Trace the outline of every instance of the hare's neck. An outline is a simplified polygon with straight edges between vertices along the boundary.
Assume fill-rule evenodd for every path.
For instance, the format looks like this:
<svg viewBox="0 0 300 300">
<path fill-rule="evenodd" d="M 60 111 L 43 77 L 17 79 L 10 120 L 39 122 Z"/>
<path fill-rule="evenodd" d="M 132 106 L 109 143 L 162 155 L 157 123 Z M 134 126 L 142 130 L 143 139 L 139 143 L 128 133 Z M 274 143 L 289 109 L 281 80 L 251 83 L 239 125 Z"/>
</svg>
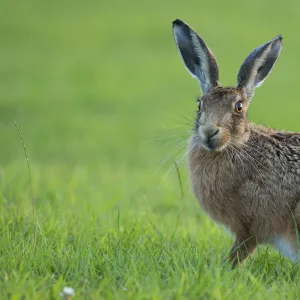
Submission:
<svg viewBox="0 0 300 300">
<path fill-rule="evenodd" d="M 219 152 L 210 152 L 203 149 L 196 150 L 191 150 L 188 155 L 189 159 L 189 168 L 191 184 L 193 192 L 201 203 L 206 206 L 203 201 L 205 201 L 212 198 L 217 199 L 221 199 L 224 192 L 230 187 L 231 187 L 234 180 L 233 178 L 233 174 L 237 174 L 237 171 L 231 161 L 229 152 L 225 151 Z"/>
<path fill-rule="evenodd" d="M 202 148 L 195 150 L 189 150 L 189 167 L 191 173 L 201 173 L 205 170 L 213 176 L 213 175 L 217 174 L 221 175 L 223 172 L 223 170 L 228 172 L 228 168 L 232 168 L 232 163 L 230 155 L 230 152 L 225 150 L 221 152 L 211 152 L 206 150 Z"/>
<path fill-rule="evenodd" d="M 192 180 L 196 185 L 197 181 L 199 184 L 210 185 L 210 184 L 232 180 L 233 184 L 237 179 L 239 182 L 239 176 L 244 177 L 245 174 L 240 174 L 243 172 L 243 168 L 241 168 L 241 164 L 244 164 L 243 159 L 247 159 L 239 153 L 238 148 L 233 146 L 227 147 L 221 151 L 217 152 L 211 152 L 206 150 L 199 145 L 199 147 L 195 147 L 196 141 L 191 140 L 188 154 L 190 175 Z"/>
</svg>

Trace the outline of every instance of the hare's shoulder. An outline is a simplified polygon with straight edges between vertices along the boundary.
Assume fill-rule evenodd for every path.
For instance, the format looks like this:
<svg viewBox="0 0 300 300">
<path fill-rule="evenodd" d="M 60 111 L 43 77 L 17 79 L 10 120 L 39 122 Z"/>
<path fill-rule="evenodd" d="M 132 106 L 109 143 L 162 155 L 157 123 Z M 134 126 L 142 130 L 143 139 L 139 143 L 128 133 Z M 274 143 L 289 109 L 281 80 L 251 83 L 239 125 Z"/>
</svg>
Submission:
<svg viewBox="0 0 300 300">
<path fill-rule="evenodd" d="M 273 133 L 272 132 L 271 137 L 274 139 L 287 146 L 291 146 L 300 147 L 300 133 L 294 132 L 278 131 Z"/>
<path fill-rule="evenodd" d="M 264 164 L 271 163 L 274 167 L 276 166 L 281 169 L 285 166 L 291 167 L 291 164 L 296 168 L 300 170 L 300 133 L 294 132 L 282 131 L 278 131 L 273 129 L 259 126 L 252 129 L 252 133 L 248 142 L 249 146 L 249 151 L 251 151 L 251 155 L 257 158 L 263 158 L 268 159 L 263 161 Z"/>
<path fill-rule="evenodd" d="M 281 165 L 285 163 L 289 168 L 290 173 L 293 169 L 300 176 L 300 133 L 288 132 L 282 131 L 278 131 L 270 135 L 271 139 L 273 140 L 272 144 L 274 149 L 273 153 L 278 157 Z"/>
<path fill-rule="evenodd" d="M 251 124 L 251 136 L 255 142 L 255 140 L 263 142 L 263 143 L 267 141 L 271 142 L 271 144 L 275 144 L 285 146 L 300 147 L 300 132 L 281 131 L 259 125 L 255 125 Z"/>
</svg>

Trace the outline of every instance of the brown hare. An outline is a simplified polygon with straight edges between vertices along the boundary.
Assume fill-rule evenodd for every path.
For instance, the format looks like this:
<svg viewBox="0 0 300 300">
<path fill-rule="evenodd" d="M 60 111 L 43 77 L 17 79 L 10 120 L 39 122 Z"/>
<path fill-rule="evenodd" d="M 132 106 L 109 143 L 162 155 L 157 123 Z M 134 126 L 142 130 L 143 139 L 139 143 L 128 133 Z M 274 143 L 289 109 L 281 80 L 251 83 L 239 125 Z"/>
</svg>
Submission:
<svg viewBox="0 0 300 300">
<path fill-rule="evenodd" d="M 242 261 L 255 249 L 256 245 L 264 243 L 270 243 L 280 250 L 282 254 L 295 261 L 299 258 L 298 231 L 300 227 L 300 133 L 286 132 L 255 125 L 250 123 L 247 118 L 247 111 L 256 86 L 260 86 L 271 70 L 282 49 L 282 39 L 280 35 L 260 46 L 250 53 L 241 66 L 237 78 L 237 85 L 233 87 L 224 87 L 220 85 L 218 68 L 215 58 L 210 50 L 193 29 L 180 20 L 174 20 L 173 25 L 173 31 L 176 44 L 186 67 L 193 77 L 198 79 L 203 94 L 198 101 L 198 111 L 194 127 L 194 133 L 190 140 L 188 155 L 191 183 L 193 191 L 203 209 L 215 220 L 225 225 L 235 234 L 236 238 L 228 256 L 233 266 Z"/>
</svg>

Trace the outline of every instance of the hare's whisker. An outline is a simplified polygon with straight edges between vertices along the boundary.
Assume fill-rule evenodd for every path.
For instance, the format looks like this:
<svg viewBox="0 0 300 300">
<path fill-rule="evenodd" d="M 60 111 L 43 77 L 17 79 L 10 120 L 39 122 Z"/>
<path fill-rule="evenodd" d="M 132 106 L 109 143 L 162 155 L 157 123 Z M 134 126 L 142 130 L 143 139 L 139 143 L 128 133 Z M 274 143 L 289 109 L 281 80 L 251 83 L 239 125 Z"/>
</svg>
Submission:
<svg viewBox="0 0 300 300">
<path fill-rule="evenodd" d="M 150 140 L 144 142 L 144 144 L 156 141 L 170 138 L 175 137 L 177 137 L 177 135 L 169 135 L 171 136 L 166 136 L 157 138 Z"/>
<path fill-rule="evenodd" d="M 165 143 L 160 146 L 160 148 L 170 144 L 176 143 L 184 141 L 187 142 L 188 140 L 188 138 L 183 140 L 182 139 L 171 141 Z"/>
<path fill-rule="evenodd" d="M 157 169 L 154 174 L 156 174 L 169 158 L 173 155 L 178 151 L 184 147 L 186 146 L 186 141 L 181 141 L 183 142 L 179 143 L 178 147 L 174 148 L 176 149 L 174 150 L 167 154 L 167 155 L 160 164 L 158 168 Z"/>
<path fill-rule="evenodd" d="M 245 151 L 238 151 L 241 150 L 241 147 L 240 147 L 235 150 L 240 152 L 238 153 L 242 155 L 242 157 L 243 157 L 254 167 L 261 179 L 263 181 L 262 173 L 260 171 L 257 165 L 256 164 L 257 161 L 250 155 Z M 249 159 L 247 159 L 247 158 L 244 154 L 248 155 Z"/>
<path fill-rule="evenodd" d="M 272 165 L 272 163 L 262 152 L 257 150 L 258 148 L 259 149 L 261 150 L 265 150 L 265 149 L 256 145 L 250 146 L 252 145 L 249 144 L 245 144 L 244 142 L 243 146 L 247 147 L 258 153 L 258 154 L 262 156 Z M 257 160 L 257 164 L 258 162 L 264 169 L 268 171 L 272 171 L 276 173 L 275 174 L 279 176 L 280 178 L 281 176 L 274 168 L 270 169 L 266 167 L 266 166 L 262 164 Z M 253 156 L 251 156 L 248 152 L 248 156 L 249 154 L 254 160 Z M 258 147 L 257 148 L 257 149 L 256 149 L 254 146 Z"/>
<path fill-rule="evenodd" d="M 180 166 L 180 165 L 184 158 L 186 153 L 186 151 L 185 151 L 179 155 L 174 161 L 174 163 L 176 163 L 179 168 Z M 175 170 L 175 166 L 173 163 L 172 165 L 168 170 L 164 176 L 163 178 L 163 182 L 167 176 L 170 175 L 169 177 L 171 178 Z"/>
<path fill-rule="evenodd" d="M 228 148 L 231 149 L 233 153 L 231 154 L 238 156 L 236 157 L 240 160 L 243 170 L 243 171 L 245 170 L 244 167 L 245 167 L 247 171 L 247 169 L 246 164 L 244 163 L 237 150 L 236 152 L 235 150 L 231 144 L 230 145 L 230 142 L 228 146 L 232 148 Z"/>
</svg>

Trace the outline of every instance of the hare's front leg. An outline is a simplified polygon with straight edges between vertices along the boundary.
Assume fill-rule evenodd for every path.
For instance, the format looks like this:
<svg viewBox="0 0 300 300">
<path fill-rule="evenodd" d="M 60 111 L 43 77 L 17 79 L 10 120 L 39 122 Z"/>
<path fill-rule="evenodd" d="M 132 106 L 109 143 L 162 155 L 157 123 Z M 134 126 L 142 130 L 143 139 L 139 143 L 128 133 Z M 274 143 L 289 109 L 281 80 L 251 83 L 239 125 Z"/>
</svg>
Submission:
<svg viewBox="0 0 300 300">
<path fill-rule="evenodd" d="M 237 264 L 242 262 L 243 260 L 247 258 L 249 254 L 251 254 L 254 250 L 256 246 L 256 240 L 254 236 L 238 235 L 237 236 L 229 254 L 229 259 L 232 264 L 232 267 L 235 268 Z"/>
</svg>

